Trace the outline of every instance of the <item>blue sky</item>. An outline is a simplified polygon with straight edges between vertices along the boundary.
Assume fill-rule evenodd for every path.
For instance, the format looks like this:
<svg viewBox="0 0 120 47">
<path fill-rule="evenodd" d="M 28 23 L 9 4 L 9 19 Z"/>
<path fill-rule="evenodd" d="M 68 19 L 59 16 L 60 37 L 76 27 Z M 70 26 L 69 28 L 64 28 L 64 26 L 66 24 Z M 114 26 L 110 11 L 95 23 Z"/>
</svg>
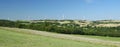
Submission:
<svg viewBox="0 0 120 47">
<path fill-rule="evenodd" d="M 42 19 L 63 19 L 63 15 L 64 15 L 64 19 L 74 19 L 81 20 L 79 19 L 88 20 L 104 20 L 109 19 L 120 20 L 120 0 L 0 0 L 0 19 L 4 19 L 17 20 L 31 20 L 35 19 L 33 20 Z"/>
</svg>

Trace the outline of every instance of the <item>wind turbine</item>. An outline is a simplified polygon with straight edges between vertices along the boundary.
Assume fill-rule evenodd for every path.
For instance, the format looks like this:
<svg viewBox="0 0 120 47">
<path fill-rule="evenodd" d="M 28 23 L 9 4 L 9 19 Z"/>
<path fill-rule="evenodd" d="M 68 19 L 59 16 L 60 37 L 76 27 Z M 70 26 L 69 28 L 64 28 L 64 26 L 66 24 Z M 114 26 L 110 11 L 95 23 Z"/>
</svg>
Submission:
<svg viewBox="0 0 120 47">
<path fill-rule="evenodd" d="M 62 14 L 62 18 L 64 21 L 65 17 L 64 14 Z"/>
<path fill-rule="evenodd" d="M 7 20 L 10 20 L 9 16 Z"/>
<path fill-rule="evenodd" d="M 44 20 L 46 20 L 46 17 L 44 17 Z"/>
</svg>

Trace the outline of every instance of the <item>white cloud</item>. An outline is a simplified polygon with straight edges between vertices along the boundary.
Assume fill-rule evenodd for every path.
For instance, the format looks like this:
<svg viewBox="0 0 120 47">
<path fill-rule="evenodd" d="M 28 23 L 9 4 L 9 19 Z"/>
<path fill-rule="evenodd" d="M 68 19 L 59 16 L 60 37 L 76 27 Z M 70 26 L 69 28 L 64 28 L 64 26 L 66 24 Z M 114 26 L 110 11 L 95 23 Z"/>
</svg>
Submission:
<svg viewBox="0 0 120 47">
<path fill-rule="evenodd" d="M 83 0 L 87 3 L 93 3 L 93 0 Z"/>
</svg>

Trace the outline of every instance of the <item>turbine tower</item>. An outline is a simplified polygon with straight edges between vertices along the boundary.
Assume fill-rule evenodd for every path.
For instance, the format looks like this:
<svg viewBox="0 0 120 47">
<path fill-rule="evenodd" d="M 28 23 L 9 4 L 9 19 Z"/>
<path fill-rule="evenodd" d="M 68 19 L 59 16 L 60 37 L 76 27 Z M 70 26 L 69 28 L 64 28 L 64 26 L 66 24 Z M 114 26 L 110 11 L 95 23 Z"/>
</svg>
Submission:
<svg viewBox="0 0 120 47">
<path fill-rule="evenodd" d="M 44 21 L 45 20 L 48 18 L 44 17 Z"/>
<path fill-rule="evenodd" d="M 30 20 L 30 16 L 27 16 L 27 19 Z"/>
<path fill-rule="evenodd" d="M 10 20 L 9 16 L 7 20 Z"/>
<path fill-rule="evenodd" d="M 62 18 L 64 21 L 65 17 L 64 14 L 62 14 Z"/>
</svg>

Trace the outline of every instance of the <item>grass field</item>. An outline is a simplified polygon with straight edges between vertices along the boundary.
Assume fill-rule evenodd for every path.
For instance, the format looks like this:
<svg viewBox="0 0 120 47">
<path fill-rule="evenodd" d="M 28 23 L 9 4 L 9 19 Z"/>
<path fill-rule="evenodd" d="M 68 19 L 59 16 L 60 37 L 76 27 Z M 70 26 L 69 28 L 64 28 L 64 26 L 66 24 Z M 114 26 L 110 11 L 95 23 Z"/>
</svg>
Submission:
<svg viewBox="0 0 120 47">
<path fill-rule="evenodd" d="M 56 38 L 48 37 L 37 35 L 22 33 L 16 32 L 4 30 L 2 29 L 0 29 L 0 47 L 111 47 L 111 46 L 96 44 L 94 44 L 85 42 L 81 42 L 70 40 L 60 39 Z"/>
<path fill-rule="evenodd" d="M 95 38 L 105 40 L 116 41 L 120 42 L 120 37 L 112 37 L 102 36 L 98 36 L 86 35 L 73 35 L 75 36 L 82 37 L 93 38 L 97 39 Z"/>
</svg>

